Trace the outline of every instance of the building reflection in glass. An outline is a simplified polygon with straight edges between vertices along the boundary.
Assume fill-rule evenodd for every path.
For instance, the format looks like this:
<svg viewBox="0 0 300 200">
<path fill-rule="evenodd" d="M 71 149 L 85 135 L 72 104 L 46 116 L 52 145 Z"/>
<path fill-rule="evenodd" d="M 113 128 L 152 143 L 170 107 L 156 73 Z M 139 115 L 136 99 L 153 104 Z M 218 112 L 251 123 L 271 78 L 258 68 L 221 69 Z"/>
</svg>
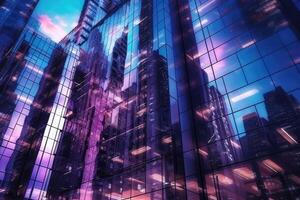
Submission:
<svg viewBox="0 0 300 200">
<path fill-rule="evenodd" d="M 34 100 L 34 99 L 38 92 L 39 84 L 43 78 L 45 69 L 50 59 L 50 54 L 55 46 L 53 42 L 38 35 L 30 30 L 26 30 L 22 35 L 15 48 L 15 51 L 11 53 L 4 64 L 2 69 L 6 71 L 1 78 L 1 160 L 1 185 L 3 192 L 9 192 L 5 189 L 11 187 L 11 180 L 14 175 L 12 164 L 15 160 L 15 156 L 22 146 L 27 144 L 20 139 L 20 138 L 24 137 L 25 128 L 28 122 L 27 119 L 29 116 L 31 111 L 40 106 Z M 38 55 L 38 59 L 34 57 Z"/>
<path fill-rule="evenodd" d="M 66 91 L 67 85 L 70 80 L 73 63 L 61 46 L 29 29 L 25 29 L 14 50 L 6 60 L 4 67 L 8 73 L 4 73 L 2 77 L 1 87 L 3 92 L 1 98 L 1 169 L 1 197 L 10 198 L 20 198 L 22 197 L 38 199 L 40 195 L 47 187 L 46 180 L 52 165 L 54 149 L 59 137 L 55 128 L 59 129 L 59 124 L 68 92 Z M 65 63 L 69 63 L 69 69 L 64 68 Z M 64 89 L 62 83 L 59 85 L 61 80 L 64 85 Z"/>
<path fill-rule="evenodd" d="M 44 170 L 43 164 L 38 164 L 39 157 L 25 165 L 31 178 L 14 183 L 21 193 L 25 191 L 26 197 L 36 199 L 44 197 L 52 199 L 196 199 L 223 200 L 298 199 L 300 195 L 300 160 L 299 153 L 300 109 L 300 58 L 299 25 L 295 16 L 299 15 L 298 2 L 291 0 L 267 0 L 256 2 L 249 0 L 139 0 L 123 1 L 99 1 L 108 15 L 100 20 L 80 46 L 79 60 L 67 90 L 70 96 L 59 116 L 63 122 L 58 127 L 52 124 L 50 128 L 55 128 L 57 138 L 48 144 L 56 149 L 50 152 L 51 162 L 44 172 L 35 170 Z M 2 106 L 1 131 L 9 127 L 15 105 L 15 99 L 23 99 L 15 95 L 6 95 L 2 100 L 7 107 Z M 38 135 L 26 134 L 37 146 L 29 158 L 42 151 L 43 144 Z M 36 126 L 49 123 L 39 112 L 29 112 L 31 117 L 41 116 Z M 42 94 L 38 95 L 29 102 L 48 105 Z M 24 57 L 28 44 L 24 43 L 19 49 L 19 57 Z M 14 91 L 17 85 L 11 84 L 8 91 Z M 39 160 L 46 163 L 48 157 Z M 40 175 L 48 177 L 41 181 Z M 46 137 L 51 139 L 52 131 Z"/>
<path fill-rule="evenodd" d="M 288 14 L 285 6 L 279 1 L 265 1 L 258 4 L 251 1 L 228 1 L 224 2 L 211 0 L 201 3 L 197 1 L 189 1 L 192 26 L 195 33 L 196 50 L 189 44 L 185 45 L 191 49 L 191 58 L 195 66 L 199 65 L 202 69 L 200 73 L 204 81 L 194 88 L 199 88 L 203 85 L 202 98 L 192 99 L 197 108 L 195 116 L 199 123 L 207 122 L 202 126 L 198 125 L 204 136 L 199 138 L 200 148 L 199 152 L 204 166 L 207 170 L 204 183 L 200 182 L 199 186 L 206 188 L 206 195 L 211 199 L 293 199 L 299 196 L 299 184 L 296 180 L 299 165 L 297 152 L 299 121 L 299 93 L 296 89 L 300 86 L 293 82 L 299 78 L 299 70 L 297 66 L 299 56 L 292 52 L 294 48 L 299 48 L 297 30 L 297 25 L 293 23 L 292 17 Z M 212 88 L 216 89 L 224 104 L 216 109 L 215 100 L 208 97 L 215 93 Z M 293 74 L 294 81 L 285 81 L 284 75 Z M 223 127 L 222 135 L 217 135 L 219 127 Z M 195 69 L 190 69 L 191 73 L 195 73 Z M 220 113 L 219 117 L 213 118 L 216 114 Z M 236 21 L 237 17 L 242 20 Z M 232 157 L 228 155 L 236 155 Z"/>
<path fill-rule="evenodd" d="M 2 0 L 0 3 L 0 60 L 0 66 L 1 74 L 4 74 L 3 66 L 6 61 L 6 56 L 10 54 L 12 48 L 14 48 L 15 44 L 18 40 L 21 35 L 33 12 L 39 1 L 37 0 L 18 0 L 10 1 Z"/>
<path fill-rule="evenodd" d="M 295 50 L 300 48 L 295 26 L 279 1 L 266 1 L 256 5 L 250 1 L 182 1 L 171 5 L 171 1 L 145 1 L 138 2 L 130 1 L 122 6 L 112 15 L 100 23 L 93 31 L 100 35 L 96 37 L 92 33 L 85 46 L 87 54 L 82 56 L 86 58 L 98 51 L 101 62 L 106 70 L 101 73 L 106 76 L 95 75 L 104 82 L 96 85 L 104 90 L 99 100 L 98 116 L 89 119 L 92 126 L 94 118 L 101 122 L 101 126 L 82 132 L 82 136 L 70 132 L 65 144 L 60 145 L 68 159 L 72 158 L 69 164 L 64 163 L 62 159 L 56 162 L 63 164 L 57 169 L 59 175 L 52 177 L 53 190 L 49 190 L 49 197 L 63 197 L 87 199 L 229 199 L 292 199 L 299 196 L 299 159 L 297 153 L 299 121 L 299 84 L 294 82 L 299 79 L 299 55 Z M 75 104 L 71 103 L 70 115 L 79 116 Z M 179 8 L 179 16 L 168 14 L 171 8 Z M 87 92 L 92 86 L 83 93 L 90 98 L 95 94 Z M 181 27 L 171 21 L 180 20 Z M 79 156 L 71 156 L 80 149 Z M 283 81 L 288 75 L 292 81 Z M 55 184 L 64 180 L 63 186 Z M 87 141 L 84 145 L 79 139 Z M 191 30 L 182 33 L 182 29 Z M 95 110 L 98 104 L 92 104 Z M 159 23 L 162 18 L 166 23 Z"/>
</svg>

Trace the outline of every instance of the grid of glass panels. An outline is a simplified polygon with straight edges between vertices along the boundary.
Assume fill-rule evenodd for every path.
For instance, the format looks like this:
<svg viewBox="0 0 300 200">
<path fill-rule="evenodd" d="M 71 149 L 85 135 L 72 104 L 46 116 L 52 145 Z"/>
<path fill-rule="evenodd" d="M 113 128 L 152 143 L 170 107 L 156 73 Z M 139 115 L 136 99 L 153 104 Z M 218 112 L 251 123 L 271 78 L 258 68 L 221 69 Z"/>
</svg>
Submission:
<svg viewBox="0 0 300 200">
<path fill-rule="evenodd" d="M 61 136 L 61 132 L 64 126 L 68 100 L 70 95 L 71 87 L 75 68 L 78 64 L 79 47 L 76 44 L 70 43 L 63 49 L 66 51 L 67 57 L 64 63 L 63 70 L 61 77 L 59 81 L 59 85 L 57 91 L 55 91 L 55 99 L 53 105 L 49 110 L 51 112 L 43 134 L 43 136 L 36 160 L 33 168 L 28 187 L 27 186 L 25 197 L 31 199 L 41 199 L 45 198 L 48 186 L 54 159 L 56 152 Z"/>
<path fill-rule="evenodd" d="M 71 174 L 81 174 L 82 180 L 81 186 L 77 189 L 64 187 L 61 191 L 60 198 L 100 199 L 150 199 L 155 197 L 159 199 L 175 197 L 176 191 L 179 198 L 182 197 L 184 184 L 182 177 L 174 170 L 177 164 L 171 146 L 177 143 L 179 147 L 178 126 L 179 120 L 178 115 L 173 46 L 174 41 L 172 37 L 173 31 L 170 10 L 172 4 L 167 0 L 162 1 L 142 0 L 132 0 L 127 2 L 109 17 L 93 29 L 89 39 L 83 46 L 84 53 L 80 59 L 82 67 L 91 70 L 92 76 L 87 71 L 83 77 L 93 77 L 90 79 L 101 83 L 94 87 L 92 95 L 87 88 L 83 96 L 97 101 L 90 101 L 85 111 L 87 115 L 92 109 L 96 112 L 95 116 L 86 120 L 87 124 L 91 124 L 92 130 L 83 130 L 87 136 L 85 144 L 80 143 L 78 149 L 85 145 L 87 149 L 83 149 L 85 157 L 82 167 L 73 167 L 71 163 L 65 166 L 68 170 L 60 172 L 61 164 L 54 165 L 54 172 L 66 177 L 61 179 L 72 178 Z M 94 74 L 94 64 L 87 59 L 93 58 L 98 63 L 104 63 L 99 66 L 100 74 Z M 75 137 L 81 138 L 82 131 L 77 129 L 70 133 L 66 132 L 63 134 L 71 134 Z M 74 122 L 74 116 L 79 124 L 83 117 L 72 110 L 73 118 L 69 120 Z M 83 89 L 89 78 L 75 85 Z M 77 100 L 77 106 L 74 102 L 72 107 L 82 106 L 83 101 Z M 49 197 L 58 198 L 53 192 L 50 188 Z M 73 152 L 72 147 L 61 149 L 66 152 Z M 55 178 L 52 185 L 55 189 Z M 122 84 L 114 86 L 115 82 Z M 124 64 L 119 62 L 124 59 Z M 65 159 L 71 159 L 67 155 Z M 79 152 L 80 157 L 83 152 Z M 121 173 L 117 171 L 125 170 Z M 69 124 L 77 124 L 73 122 Z"/>
<path fill-rule="evenodd" d="M 300 159 L 299 155 L 300 93 L 300 47 L 298 26 L 281 0 L 264 0 L 259 2 L 250 0 L 128 0 L 95 27 L 81 49 L 72 45 L 66 48 L 67 58 L 55 95 L 54 105 L 49 107 L 49 118 L 41 130 L 41 144 L 33 149 L 37 154 L 26 192 L 26 198 L 33 199 L 190 199 L 254 199 L 297 199 L 300 195 Z M 33 105 L 38 88 L 38 83 L 29 78 L 31 73 L 40 81 L 47 63 L 41 68 L 21 63 L 25 67 L 17 77 L 11 76 L 12 83 L 18 79 L 18 85 L 10 84 L 10 90 L 19 92 L 7 100 L 22 103 L 24 112 L 8 115 L 6 109 L 1 116 L 1 127 L 21 127 Z M 17 138 L 23 133 L 17 128 L 11 128 L 12 137 L 5 132 L 6 146 L 1 147 L 1 163 L 10 163 L 7 159 L 18 142 Z M 1 168 L 3 180 L 10 173 Z M 34 55 L 38 49 L 25 55 Z M 28 76 L 24 72 L 26 67 L 30 72 Z M 48 52 L 43 60 L 49 60 Z M 38 60 L 45 55 L 37 55 Z"/>
<path fill-rule="evenodd" d="M 57 44 L 50 40 L 27 28 L 23 33 L 16 46 L 14 52 L 7 58 L 7 62 L 4 69 L 9 73 L 1 75 L 3 80 L 8 80 L 0 83 L 2 91 L 1 98 L 1 188 L 1 197 L 5 195 L 10 198 L 17 198 L 24 197 L 30 199 L 41 199 L 45 197 L 54 157 L 60 137 L 60 132 L 64 123 L 64 117 L 74 71 L 74 66 L 77 65 L 79 47 L 73 43 L 69 44 Z"/>
<path fill-rule="evenodd" d="M 198 123 L 205 122 L 206 126 L 197 125 L 200 136 L 196 147 L 198 152 L 202 174 L 200 180 L 193 182 L 191 189 L 194 193 L 206 196 L 210 199 L 292 199 L 299 197 L 299 153 L 299 100 L 300 96 L 299 83 L 300 73 L 299 68 L 300 54 L 299 31 L 294 23 L 288 20 L 290 16 L 279 1 L 249 1 L 229 0 L 225 1 L 211 0 L 190 0 L 185 5 L 189 7 L 190 16 L 196 44 L 190 47 L 189 51 L 194 53 L 188 55 L 201 70 L 203 77 L 203 102 L 193 112 Z M 187 158 L 194 154 L 195 150 L 185 152 Z M 190 171 L 190 176 L 197 176 L 197 171 Z M 194 90 L 190 92 L 198 93 Z"/>
<path fill-rule="evenodd" d="M 65 189 L 63 196 L 79 195 L 81 199 L 229 199 L 293 198 L 299 196 L 299 158 L 297 152 L 298 147 L 299 111 L 299 36 L 293 23 L 289 21 L 279 1 L 263 1 L 259 3 L 235 0 L 222 1 L 214 0 L 203 1 L 193 0 L 177 2 L 180 7 L 172 6 L 170 1 L 131 1 L 126 3 L 93 30 L 99 34 L 96 40 L 101 40 L 101 46 L 105 61 L 105 68 L 102 88 L 105 92 L 98 101 L 106 105 L 105 109 L 99 112 L 103 126 L 95 130 L 101 137 L 91 137 L 97 141 L 90 142 L 82 169 L 78 170 L 84 176 L 79 190 Z M 123 83 L 121 90 L 109 87 L 109 82 L 113 79 L 112 75 L 116 44 L 125 32 L 127 36 Z M 90 48 L 88 41 L 83 49 L 92 55 L 96 48 Z M 174 17 L 170 12 L 170 8 L 179 10 L 179 18 Z M 182 26 L 191 23 L 191 30 L 180 30 L 179 21 Z M 158 74 L 153 69 L 162 65 Z M 186 64 L 179 58 L 186 55 Z M 159 95 L 168 93 L 167 100 Z M 184 35 L 180 45 L 175 45 Z M 158 55 L 150 55 L 157 49 Z M 163 81 L 166 75 L 167 84 Z M 88 40 L 95 40 L 94 36 Z"/>
<path fill-rule="evenodd" d="M 8 105 L 1 104 L 1 110 L 9 112 L 1 113 L 1 121 L 3 121 L 1 129 L 1 168 L 0 177 L 5 187 L 5 182 L 9 180 L 13 169 L 11 165 L 15 157 L 16 153 L 20 148 L 21 142 L 19 137 L 24 137 L 22 131 L 25 124 L 26 127 L 25 121 L 32 107 L 34 107 L 33 102 L 39 88 L 39 84 L 44 74 L 43 70 L 47 67 L 51 53 L 55 47 L 55 43 L 50 40 L 45 38 L 30 30 L 25 30 L 18 43 L 15 54 L 14 52 L 10 59 L 17 59 L 17 62 L 9 63 L 3 67 L 14 69 L 9 78 L 8 82 L 2 83 L 4 85 L 2 93 L 2 101 L 7 97 L 7 103 L 12 104 L 13 109 L 9 110 L 5 110 Z M 3 79 L 8 74 L 1 74 Z M 5 188 L 3 188 L 4 192 Z"/>
</svg>

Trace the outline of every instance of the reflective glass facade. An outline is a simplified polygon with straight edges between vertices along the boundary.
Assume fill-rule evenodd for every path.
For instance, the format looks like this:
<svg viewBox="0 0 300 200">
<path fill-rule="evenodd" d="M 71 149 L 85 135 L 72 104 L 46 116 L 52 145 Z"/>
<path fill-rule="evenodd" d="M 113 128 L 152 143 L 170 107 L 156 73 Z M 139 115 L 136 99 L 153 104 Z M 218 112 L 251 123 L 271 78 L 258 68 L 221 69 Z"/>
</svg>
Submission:
<svg viewBox="0 0 300 200">
<path fill-rule="evenodd" d="M 11 50 L 14 46 L 16 41 L 17 41 L 31 16 L 39 0 L 1 0 L 0 3 L 0 60 L 0 70 L 2 70 L 2 64 L 3 60 Z"/>
<path fill-rule="evenodd" d="M 47 187 L 50 175 L 56 147 L 58 143 L 60 136 L 59 132 L 62 128 L 64 121 L 63 116 L 66 109 L 66 103 L 70 90 L 74 68 L 77 61 L 77 49 L 74 45 L 68 46 L 59 43 L 59 45 L 29 29 L 25 29 L 13 49 L 9 56 L 6 57 L 1 77 L 0 112 L 1 112 L 0 123 L 1 144 L 0 153 L 1 164 L 0 177 L 1 188 L 0 198 L 17 199 L 25 197 L 29 199 L 37 199 L 41 198 Z"/>
<path fill-rule="evenodd" d="M 97 1 L 90 3 L 98 6 L 93 25 L 80 43 L 72 42 L 82 31 L 78 26 L 59 44 L 48 45 L 44 67 L 29 67 L 33 74 L 40 74 L 35 88 L 28 83 L 24 86 L 36 92 L 17 93 L 20 84 L 14 84 L 13 80 L 22 80 L 24 64 L 26 70 L 26 55 L 34 54 L 27 51 L 34 47 L 34 43 L 23 39 L 16 51 L 16 56 L 11 58 L 10 64 L 16 68 L 8 76 L 11 80 L 0 100 L 1 117 L 0 125 L 2 143 L 1 150 L 1 193 L 9 197 L 33 199 L 45 199 L 116 200 L 121 199 L 144 200 L 168 199 L 211 200 L 292 200 L 300 198 L 300 54 L 299 0 L 149 0 Z M 26 113 L 17 111 L 18 102 L 27 107 Z M 82 16 L 89 12 L 85 6 Z M 14 137 L 7 137 L 9 130 Z"/>
<path fill-rule="evenodd" d="M 299 158 L 297 153 L 299 122 L 299 30 L 293 14 L 293 9 L 287 10 L 287 4 L 291 5 L 292 1 L 212 1 L 185 1 L 189 9 L 182 11 L 191 25 L 186 24 L 185 28 L 193 30 L 194 38 L 193 44 L 186 44 L 189 66 L 190 85 L 196 85 L 192 90 L 194 127 L 198 133 L 196 147 L 198 149 L 201 174 L 201 182 L 197 185 L 199 192 L 209 199 L 299 199 L 299 185 L 297 181 L 299 165 Z M 202 80 L 194 83 L 197 77 Z M 191 36 L 186 33 L 186 38 Z"/>
</svg>

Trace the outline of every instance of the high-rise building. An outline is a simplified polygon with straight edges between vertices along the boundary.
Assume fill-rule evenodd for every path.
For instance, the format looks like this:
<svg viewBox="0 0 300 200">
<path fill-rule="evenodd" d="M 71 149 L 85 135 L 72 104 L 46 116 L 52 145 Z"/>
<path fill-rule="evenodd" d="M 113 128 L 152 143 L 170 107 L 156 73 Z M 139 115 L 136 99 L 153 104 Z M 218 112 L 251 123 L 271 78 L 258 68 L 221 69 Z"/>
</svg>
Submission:
<svg viewBox="0 0 300 200">
<path fill-rule="evenodd" d="M 288 94 L 283 88 L 279 86 L 272 91 L 267 92 L 264 96 L 265 101 L 266 109 L 269 119 L 269 126 L 273 132 L 273 139 L 275 143 L 278 148 L 284 148 L 289 145 L 296 144 L 300 136 L 299 133 L 300 127 L 296 124 L 300 123 L 299 115 L 300 117 L 299 100 L 292 94 Z"/>
<path fill-rule="evenodd" d="M 35 8 L 39 1 L 37 0 L 2 0 L 0 3 L 0 69 L 1 75 L 3 74 L 2 70 L 6 57 L 12 49 L 20 36 L 22 32 L 29 20 Z"/>
<path fill-rule="evenodd" d="M 12 195 L 20 196 L 24 196 L 32 171 L 37 155 L 42 142 L 43 134 L 50 116 L 51 111 L 62 73 L 64 64 L 66 58 L 66 54 L 61 47 L 55 48 L 51 58 L 50 57 L 49 65 L 44 69 L 45 76 L 43 76 L 39 84 L 40 86 L 33 101 L 31 110 L 29 112 L 24 122 L 20 136 L 17 141 L 20 145 L 10 158 L 10 163 L 8 163 L 8 168 L 12 168 L 12 173 L 11 177 L 9 181 L 11 181 L 8 192 Z"/>
<path fill-rule="evenodd" d="M 28 118 L 31 110 L 35 109 L 37 105 L 33 103 L 34 97 L 36 96 L 39 86 L 41 80 L 50 57 L 49 53 L 44 52 L 51 52 L 54 47 L 54 43 L 49 40 L 42 37 L 30 30 L 24 31 L 11 54 L 6 58 L 7 62 L 5 63 L 4 68 L 8 69 L 7 73 L 3 74 L 1 82 L 1 129 L 1 187 L 4 193 L 8 192 L 7 188 L 9 188 L 13 169 L 11 165 L 14 159 L 12 159 L 22 144 L 19 140 L 21 137 L 23 130 L 27 123 L 26 118 Z M 38 56 L 38 59 L 34 56 Z"/>
<path fill-rule="evenodd" d="M 78 30 L 76 34 L 77 39 L 78 43 L 81 43 L 87 39 L 95 22 L 96 16 L 97 18 L 97 13 L 99 13 L 100 6 L 99 4 L 99 0 L 86 0 L 88 1 L 84 1 L 83 9 L 82 9 L 80 17 L 77 26 Z"/>
<path fill-rule="evenodd" d="M 90 146 L 95 147 L 101 135 L 94 133 L 102 131 L 103 112 L 107 95 L 104 86 L 107 71 L 106 67 L 106 57 L 102 54 L 101 36 L 99 32 L 96 30 L 91 33 L 90 37 L 91 39 L 87 45 L 89 49 L 94 49 L 90 52 L 81 51 L 80 65 L 76 68 L 72 86 L 72 91 L 68 105 L 68 110 L 65 115 L 66 121 L 62 133 L 62 138 L 59 145 L 53 167 L 53 173 L 50 181 L 49 192 L 51 198 L 55 198 L 60 195 L 63 194 L 70 197 L 75 198 L 76 194 L 68 194 L 67 192 L 73 189 L 80 189 L 82 181 L 87 175 L 89 177 L 93 170 L 90 168 L 85 167 L 85 163 L 91 164 L 95 163 L 95 159 L 97 155 L 96 149 L 94 148 L 90 148 Z"/>
<path fill-rule="evenodd" d="M 73 58 L 76 51 L 73 48 L 73 53 L 69 52 L 69 48 L 59 45 L 30 29 L 25 29 L 7 60 L 5 67 L 10 72 L 3 75 L 4 78 L 1 84 L 2 91 L 1 98 L 1 197 L 10 199 L 23 198 L 23 197 L 37 199 L 43 190 L 44 184 L 52 164 L 48 161 L 53 159 L 53 151 L 59 137 L 59 124 L 63 114 L 68 96 L 69 85 L 71 81 L 72 69 L 76 63 Z M 35 176 L 38 173 L 44 176 Z"/>
<path fill-rule="evenodd" d="M 20 39 L 5 63 L 13 68 L 7 68 L 6 75 L 0 85 L 0 137 L 1 144 L 0 159 L 0 196 L 18 199 L 78 199 L 82 200 L 101 199 L 121 199 L 150 200 L 154 199 L 221 200 L 265 200 L 270 199 L 279 200 L 300 199 L 300 189 L 300 52 L 299 1 L 294 0 L 85 0 L 78 26 L 58 44 L 53 44 L 43 60 L 45 64 L 41 67 L 37 64 L 27 64 L 38 49 L 30 39 Z M 37 78 L 33 80 L 24 70 L 30 70 Z"/>
</svg>

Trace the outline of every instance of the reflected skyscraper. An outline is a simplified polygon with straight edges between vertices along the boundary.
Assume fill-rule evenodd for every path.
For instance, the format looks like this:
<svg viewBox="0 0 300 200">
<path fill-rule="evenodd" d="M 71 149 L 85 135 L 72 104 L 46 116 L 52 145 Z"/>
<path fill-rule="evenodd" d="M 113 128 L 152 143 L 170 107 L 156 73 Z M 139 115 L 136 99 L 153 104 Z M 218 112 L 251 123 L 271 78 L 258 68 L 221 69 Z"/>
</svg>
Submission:
<svg viewBox="0 0 300 200">
<path fill-rule="evenodd" d="M 47 63 L 50 59 L 50 55 L 47 54 L 40 56 L 39 61 L 33 58 L 34 54 L 39 54 L 46 50 L 36 45 L 38 40 L 42 42 L 47 46 L 49 54 L 54 49 L 54 43 L 49 40 L 50 39 L 43 38 L 31 30 L 25 30 L 14 48 L 14 49 L 6 59 L 7 61 L 3 67 L 10 70 L 2 76 L 1 85 L 1 113 L 5 114 L 6 118 L 1 118 L 1 186 L 4 194 L 9 193 L 17 195 L 17 189 L 13 187 L 13 182 L 20 172 L 13 166 L 15 161 L 17 162 L 16 156 L 23 147 L 27 146 L 28 143 L 24 142 L 25 132 L 29 131 L 30 127 L 28 123 L 31 123 L 29 119 L 33 115 L 38 114 L 37 110 L 41 109 L 41 103 L 37 103 L 34 99 L 37 94 L 39 89 L 38 84 L 41 83 L 42 79 Z M 39 124 L 35 124 L 32 126 L 45 126 L 45 122 Z M 19 163 L 23 166 L 25 161 Z M 30 165 L 31 161 L 26 164 Z M 46 105 L 46 101 L 42 103 Z"/>
<path fill-rule="evenodd" d="M 251 159 L 252 158 L 261 155 L 266 155 L 271 154 L 282 149 L 290 148 L 290 145 L 297 144 L 298 139 L 297 130 L 299 130 L 298 126 L 293 123 L 298 123 L 299 117 L 298 102 L 293 95 L 288 95 L 281 86 L 274 89 L 275 90 L 268 92 L 264 95 L 267 113 L 269 120 L 259 117 L 257 113 L 251 113 L 243 117 L 244 124 L 246 132 L 245 136 L 241 138 L 241 142 L 246 148 L 246 156 Z M 269 187 L 264 184 L 266 182 L 276 185 L 281 184 L 286 187 L 288 187 L 289 181 L 284 178 L 282 166 L 299 159 L 299 155 L 294 155 L 292 159 L 286 157 L 280 156 L 269 159 L 263 160 L 263 165 L 276 167 L 277 173 L 275 176 L 274 180 L 266 180 L 266 178 L 261 170 L 259 170 L 260 166 L 255 162 L 251 161 L 252 168 L 257 177 L 256 181 L 259 189 L 265 195 L 265 199 L 269 197 L 267 195 Z M 274 195 L 281 198 L 291 198 L 291 194 L 290 191 L 273 191 Z"/>
<path fill-rule="evenodd" d="M 289 94 L 281 87 L 277 87 L 274 91 L 271 91 L 265 94 L 264 96 L 266 103 L 266 109 L 268 114 L 270 127 L 273 129 L 275 143 L 281 146 L 292 144 L 297 144 L 300 136 L 299 133 L 299 129 L 298 125 L 300 121 L 300 117 L 299 102 L 293 95 Z"/>
<path fill-rule="evenodd" d="M 106 79 L 107 68 L 106 70 L 107 63 L 106 58 L 103 54 L 103 49 L 101 43 L 101 34 L 95 29 L 90 36 L 91 40 L 88 47 L 94 50 L 91 53 L 82 51 L 80 60 L 81 64 L 76 68 L 72 87 L 72 91 L 67 111 L 65 116 L 66 120 L 62 133 L 62 138 L 59 145 L 53 168 L 53 172 L 50 183 L 49 189 L 51 197 L 54 198 L 61 194 L 62 192 L 78 188 L 89 173 L 93 174 L 93 170 L 85 167 L 85 161 L 90 164 L 94 162 L 95 158 L 90 158 L 96 155 L 96 149 L 90 149 L 89 145 L 95 146 L 100 136 L 93 132 L 101 132 L 102 128 L 101 122 L 103 119 L 104 104 L 106 96 L 103 86 Z M 84 159 L 92 159 L 92 161 L 86 160 Z"/>
<path fill-rule="evenodd" d="M 44 188 L 48 184 L 43 184 L 47 176 L 51 167 L 53 158 L 52 151 L 54 151 L 55 141 L 59 139 L 59 134 L 56 134 L 59 125 L 59 121 L 65 102 L 67 90 L 62 88 L 62 81 L 67 88 L 68 82 L 65 78 L 71 75 L 70 71 L 66 76 L 66 72 L 73 66 L 69 63 L 76 64 L 71 58 L 76 51 L 73 49 L 72 54 L 68 47 L 63 47 L 62 43 L 59 45 L 28 27 L 23 30 L 21 36 L 16 41 L 9 54 L 4 57 L 3 67 L 1 73 L 1 106 L 1 114 L 5 115 L 5 118 L 1 117 L 1 198 L 8 199 L 21 199 L 25 197 L 31 199 L 38 199 Z M 30 8 L 30 3 L 25 5 Z M 48 140 L 48 144 L 44 143 Z"/>
<path fill-rule="evenodd" d="M 270 131 L 266 126 L 268 121 L 265 119 L 258 116 L 257 113 L 250 113 L 250 114 L 243 116 L 243 120 L 246 133 L 246 143 L 248 143 L 243 145 L 248 145 L 247 152 L 246 151 L 247 156 L 251 157 L 256 156 L 262 154 L 262 155 L 267 153 L 265 152 L 269 152 L 272 148 L 272 145 Z"/>
<path fill-rule="evenodd" d="M 42 138 L 49 118 L 56 94 L 66 58 L 66 54 L 61 47 L 57 47 L 54 51 L 49 61 L 49 65 L 45 68 L 44 73 L 45 74 L 40 81 L 40 86 L 32 103 L 31 110 L 26 118 L 19 138 L 15 143 L 20 144 L 10 158 L 6 171 L 12 170 L 9 176 L 9 187 L 8 192 L 12 197 L 17 198 L 21 197 L 25 194 L 29 179 L 42 142 Z"/>
<path fill-rule="evenodd" d="M 0 52 L 0 66 L 1 64 L 0 70 L 3 71 L 3 62 L 5 62 L 5 59 L 14 46 L 16 41 L 17 41 L 30 18 L 35 8 L 39 1 L 37 0 L 16 0 L 12 1 L 6 0 L 0 1 L 0 47 L 1 45 Z"/>
<path fill-rule="evenodd" d="M 203 112 L 207 112 L 207 114 L 203 113 L 204 118 L 211 116 L 206 120 L 210 122 L 209 127 L 210 137 L 208 143 L 215 143 L 207 150 L 209 151 L 210 163 L 211 166 L 215 166 L 222 165 L 233 162 L 238 159 L 241 153 L 241 149 L 235 137 L 230 137 L 234 135 L 233 128 L 230 122 L 227 109 L 224 98 L 218 90 L 212 85 L 209 89 L 210 102 L 210 107 Z M 221 141 L 216 143 L 215 141 Z"/>
<path fill-rule="evenodd" d="M 16 53 L 7 58 L 10 61 L 6 64 L 7 68 L 14 68 L 14 66 L 17 66 L 16 69 L 7 76 L 2 78 L 4 79 L 1 82 L 1 111 L 2 115 L 1 120 L 1 127 L 0 129 L 1 139 L 3 139 L 6 130 L 16 105 L 15 101 L 18 95 L 13 92 L 16 90 L 18 84 L 17 83 L 18 78 L 19 80 L 20 75 L 25 63 L 24 58 L 26 55 L 30 47 L 27 41 L 24 40 L 21 44 Z"/>
</svg>

